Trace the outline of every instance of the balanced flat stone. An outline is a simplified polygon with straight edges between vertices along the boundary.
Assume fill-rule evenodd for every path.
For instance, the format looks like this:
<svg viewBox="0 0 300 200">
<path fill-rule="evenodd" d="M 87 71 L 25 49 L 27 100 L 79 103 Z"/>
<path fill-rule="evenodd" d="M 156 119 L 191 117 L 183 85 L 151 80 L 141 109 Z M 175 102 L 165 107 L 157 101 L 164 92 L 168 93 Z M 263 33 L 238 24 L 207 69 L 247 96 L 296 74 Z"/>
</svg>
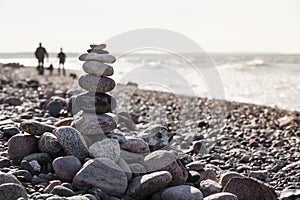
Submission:
<svg viewBox="0 0 300 200">
<path fill-rule="evenodd" d="M 76 105 L 80 107 L 83 111 L 99 114 L 103 114 L 108 112 L 112 112 L 116 107 L 117 102 L 116 102 L 115 98 L 107 94 L 103 93 L 99 93 L 85 92 L 86 93 L 82 93 L 77 96 L 76 95 L 75 101 Z"/>
<path fill-rule="evenodd" d="M 98 76 L 112 76 L 114 72 L 114 68 L 109 65 L 105 64 L 101 62 L 95 61 L 86 61 L 85 63 L 84 61 L 83 68 L 84 72 Z"/>
<path fill-rule="evenodd" d="M 64 126 L 58 128 L 53 132 L 57 139 L 60 145 L 63 149 L 67 155 L 72 155 L 76 157 L 80 160 L 82 161 L 83 160 L 90 155 L 89 154 L 89 153 L 84 140 L 79 131 L 71 127 Z"/>
<path fill-rule="evenodd" d="M 109 54 L 105 54 L 91 53 L 86 53 L 81 55 L 80 54 L 79 60 L 84 61 L 97 61 L 106 63 L 110 63 L 111 64 L 115 62 L 116 60 L 117 59 L 113 56 Z"/>
<path fill-rule="evenodd" d="M 92 44 L 89 46 L 93 49 L 98 50 L 102 50 L 106 48 L 106 44 Z"/>
<path fill-rule="evenodd" d="M 115 82 L 113 79 L 103 76 L 97 76 L 89 74 L 85 74 L 79 78 L 78 83 L 80 87 L 88 91 L 98 93 L 105 93 L 111 91 L 115 88 Z"/>
<path fill-rule="evenodd" d="M 109 52 L 104 50 L 90 49 L 87 50 L 88 53 L 92 53 L 105 54 L 109 54 Z"/>
<path fill-rule="evenodd" d="M 127 188 L 128 183 L 126 174 L 115 162 L 107 158 L 98 158 L 87 161 L 80 170 L 73 179 L 73 185 L 80 189 L 87 189 L 93 187 L 98 187 L 109 195 L 118 196 L 124 194 Z"/>
<path fill-rule="evenodd" d="M 71 126 L 77 129 L 81 134 L 86 135 L 103 135 L 117 128 L 117 119 L 115 115 L 111 113 L 103 114 L 100 115 L 89 113 L 84 112 L 80 117 L 74 120 Z"/>
</svg>

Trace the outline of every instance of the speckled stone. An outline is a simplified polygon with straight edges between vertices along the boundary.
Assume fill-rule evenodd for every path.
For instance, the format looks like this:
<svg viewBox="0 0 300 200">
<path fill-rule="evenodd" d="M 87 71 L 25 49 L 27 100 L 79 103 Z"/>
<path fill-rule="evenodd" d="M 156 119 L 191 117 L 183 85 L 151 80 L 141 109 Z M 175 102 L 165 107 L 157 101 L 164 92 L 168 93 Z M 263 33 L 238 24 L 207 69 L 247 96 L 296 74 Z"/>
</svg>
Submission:
<svg viewBox="0 0 300 200">
<path fill-rule="evenodd" d="M 128 183 L 127 181 L 127 177 L 124 171 L 113 161 L 107 158 L 97 158 L 88 161 L 84 164 L 80 171 L 76 174 L 73 180 L 73 185 L 80 189 L 87 189 L 93 187 L 97 187 L 105 192 L 110 195 L 117 196 L 124 194 L 127 188 Z"/>
<path fill-rule="evenodd" d="M 87 157 L 88 157 L 89 153 L 84 140 L 79 131 L 71 127 L 64 126 L 58 128 L 53 132 L 57 139 L 60 145 L 63 149 L 64 151 L 67 155 L 72 155 L 76 157 L 80 160 L 82 160 Z"/>
<path fill-rule="evenodd" d="M 141 176 L 135 177 L 130 183 L 127 190 L 127 195 L 134 199 L 143 199 L 168 185 L 172 179 L 172 177 L 170 173 L 166 171 L 158 171 L 160 172 L 156 172 L 149 174 Z"/>
<path fill-rule="evenodd" d="M 21 130 L 33 135 L 37 135 L 39 136 L 46 132 L 52 132 L 55 128 L 56 127 L 43 123 L 37 121 L 29 120 L 30 121 L 25 121 L 20 124 L 20 126 Z"/>
<path fill-rule="evenodd" d="M 114 139 L 110 139 L 108 138 L 101 141 L 99 141 L 90 146 L 89 150 L 90 154 L 96 158 L 108 158 L 114 161 L 114 162 L 118 162 L 118 161 L 120 157 L 120 147 L 118 141 Z"/>
<path fill-rule="evenodd" d="M 56 136 L 54 134 L 47 132 L 46 132 L 39 138 L 38 143 L 38 147 L 41 152 L 49 153 L 50 154 L 55 157 L 61 154 L 62 152 L 62 148 L 59 143 Z"/>
<path fill-rule="evenodd" d="M 112 76 L 114 73 L 114 68 L 109 65 L 107 65 L 101 62 L 95 61 L 87 61 L 83 64 L 83 68 L 84 72 L 98 76 Z"/>
<path fill-rule="evenodd" d="M 84 61 L 97 61 L 107 63 L 111 63 L 111 64 L 115 62 L 116 60 L 117 59 L 113 56 L 109 54 L 105 54 L 91 53 L 87 53 L 83 54 L 79 56 L 79 60 Z"/>
<path fill-rule="evenodd" d="M 0 199 L 3 200 L 12 200 L 20 198 L 28 199 L 26 190 L 20 185 L 19 184 L 11 183 L 0 184 Z"/>
<path fill-rule="evenodd" d="M 76 105 L 80 107 L 83 111 L 99 114 L 103 114 L 108 112 L 112 112 L 116 107 L 117 103 L 114 97 L 104 93 L 98 93 L 84 92 L 77 96 L 76 95 L 75 101 Z"/>
<path fill-rule="evenodd" d="M 98 115 L 86 112 L 74 120 L 71 126 L 77 129 L 78 131 L 84 135 L 104 135 L 104 133 L 107 133 L 117 128 L 117 118 L 115 114 L 110 113 Z"/>
<path fill-rule="evenodd" d="M 0 173 L 0 185 L 7 183 L 13 183 L 17 184 L 22 185 L 21 183 L 14 175 L 1 172 Z"/>
<path fill-rule="evenodd" d="M 105 93 L 111 91 L 115 88 L 116 85 L 114 80 L 110 78 L 103 76 L 97 76 L 89 74 L 85 74 L 79 78 L 78 83 L 80 87 L 88 91 L 98 93 Z"/>
</svg>

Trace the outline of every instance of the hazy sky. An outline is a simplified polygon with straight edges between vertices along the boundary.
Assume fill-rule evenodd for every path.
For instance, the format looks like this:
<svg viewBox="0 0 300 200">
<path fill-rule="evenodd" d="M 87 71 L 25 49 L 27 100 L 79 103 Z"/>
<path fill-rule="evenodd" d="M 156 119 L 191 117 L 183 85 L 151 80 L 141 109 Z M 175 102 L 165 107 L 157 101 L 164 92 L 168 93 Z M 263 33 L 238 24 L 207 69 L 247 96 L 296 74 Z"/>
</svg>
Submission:
<svg viewBox="0 0 300 200">
<path fill-rule="evenodd" d="M 83 52 L 91 42 L 101 42 L 123 32 L 141 28 L 158 28 L 169 29 L 181 33 L 194 40 L 208 52 L 285 52 L 300 52 L 300 0 L 173 0 L 108 0 L 104 1 L 96 0 L 81 1 L 77 0 L 0 0 L 0 23 L 1 27 L 0 42 L 0 52 L 18 52 L 33 51 L 41 41 L 49 52 L 57 52 L 61 46 L 68 52 Z"/>
</svg>

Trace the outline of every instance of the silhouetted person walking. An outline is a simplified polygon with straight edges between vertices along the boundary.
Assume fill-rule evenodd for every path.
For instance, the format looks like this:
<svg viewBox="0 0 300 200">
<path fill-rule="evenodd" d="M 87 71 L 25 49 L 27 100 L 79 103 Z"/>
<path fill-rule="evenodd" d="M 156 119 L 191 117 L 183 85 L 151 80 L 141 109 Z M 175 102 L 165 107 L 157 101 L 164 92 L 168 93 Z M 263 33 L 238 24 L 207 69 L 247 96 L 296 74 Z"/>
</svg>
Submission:
<svg viewBox="0 0 300 200">
<path fill-rule="evenodd" d="M 61 68 L 60 67 L 62 64 L 62 68 L 63 74 L 65 77 L 66 73 L 64 67 L 64 65 L 66 57 L 65 53 L 63 53 L 63 49 L 61 48 L 60 47 L 60 52 L 57 56 L 59 59 L 59 65 L 58 72 L 60 76 Z"/>
<path fill-rule="evenodd" d="M 44 73 L 44 60 L 45 56 L 46 56 L 48 60 L 48 54 L 45 48 L 41 46 L 43 45 L 40 43 L 39 42 L 39 47 L 36 49 L 35 54 L 35 55 L 38 60 L 38 65 L 37 69 L 38 69 L 40 75 L 43 75 Z"/>
</svg>

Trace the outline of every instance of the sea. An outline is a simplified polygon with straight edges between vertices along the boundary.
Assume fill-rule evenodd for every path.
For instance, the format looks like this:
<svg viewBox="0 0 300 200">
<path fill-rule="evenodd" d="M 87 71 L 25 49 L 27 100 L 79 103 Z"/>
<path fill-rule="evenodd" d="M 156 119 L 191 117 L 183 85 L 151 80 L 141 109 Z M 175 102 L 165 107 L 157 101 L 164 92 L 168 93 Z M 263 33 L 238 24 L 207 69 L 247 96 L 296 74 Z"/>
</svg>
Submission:
<svg viewBox="0 0 300 200">
<path fill-rule="evenodd" d="M 112 77 L 117 83 L 136 85 L 142 89 L 156 90 L 169 92 L 179 95 L 197 96 L 232 101 L 251 103 L 270 106 L 290 110 L 300 111 L 300 54 L 258 53 L 207 53 L 195 54 L 191 53 L 183 54 L 178 54 L 171 52 L 158 53 L 154 52 L 139 52 L 141 51 L 122 54 L 116 54 L 117 60 L 113 65 L 115 73 Z M 0 63 L 18 63 L 30 67 L 36 67 L 37 61 L 34 57 L 33 53 L 0 53 Z M 79 74 L 83 73 L 82 68 L 83 62 L 78 59 L 79 53 L 66 53 L 67 57 L 65 65 L 66 69 L 78 70 Z M 56 69 L 58 66 L 58 59 L 54 53 L 50 53 L 49 60 L 45 59 L 45 68 L 52 64 Z"/>
</svg>

